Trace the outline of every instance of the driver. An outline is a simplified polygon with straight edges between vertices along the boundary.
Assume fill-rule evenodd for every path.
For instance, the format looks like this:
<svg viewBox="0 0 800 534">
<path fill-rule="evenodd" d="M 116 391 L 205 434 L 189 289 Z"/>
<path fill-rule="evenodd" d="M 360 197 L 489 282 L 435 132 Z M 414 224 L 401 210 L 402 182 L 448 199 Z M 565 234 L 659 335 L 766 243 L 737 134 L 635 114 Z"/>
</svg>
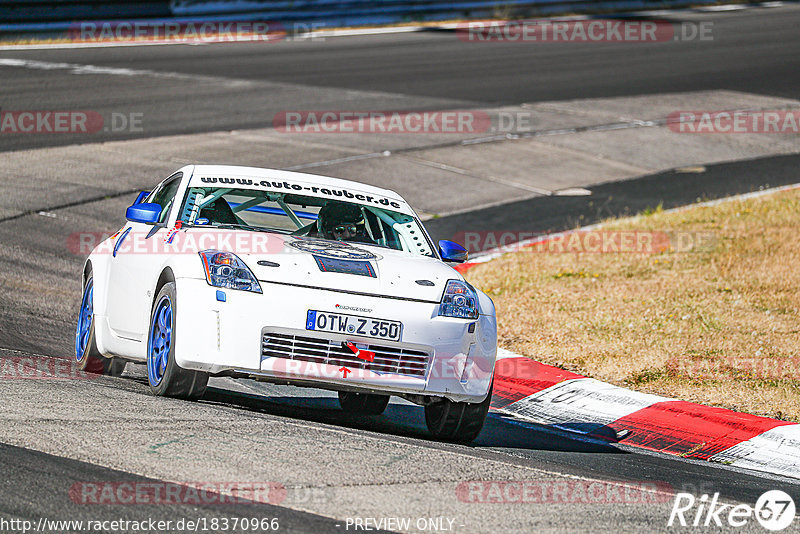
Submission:
<svg viewBox="0 0 800 534">
<path fill-rule="evenodd" d="M 337 202 L 328 202 L 319 210 L 317 225 L 319 236 L 327 239 L 341 241 L 356 241 L 366 243 L 373 243 L 372 239 L 366 234 L 364 226 L 364 217 L 360 207 L 352 204 Z"/>
</svg>

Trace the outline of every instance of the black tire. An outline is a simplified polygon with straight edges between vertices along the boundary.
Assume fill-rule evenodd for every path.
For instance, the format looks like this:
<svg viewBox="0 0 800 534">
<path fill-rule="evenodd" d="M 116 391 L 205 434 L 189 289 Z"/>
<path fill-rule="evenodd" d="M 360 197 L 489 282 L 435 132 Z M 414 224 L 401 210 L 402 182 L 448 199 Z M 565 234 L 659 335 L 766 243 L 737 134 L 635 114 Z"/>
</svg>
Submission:
<svg viewBox="0 0 800 534">
<path fill-rule="evenodd" d="M 478 436 L 483 427 L 492 398 L 493 386 L 490 386 L 486 399 L 480 403 L 453 402 L 447 399 L 438 400 L 425 406 L 425 413 L 426 425 L 433 436 L 437 439 L 454 442 L 470 442 Z"/>
<path fill-rule="evenodd" d="M 384 412 L 389 402 L 390 397 L 386 395 L 346 392 L 340 391 L 338 394 L 339 402 L 342 409 L 347 412 L 364 415 L 379 415 Z"/>
<path fill-rule="evenodd" d="M 75 361 L 79 370 L 89 373 L 116 376 L 120 376 L 125 367 L 126 362 L 117 358 L 106 357 L 100 353 L 96 345 L 95 326 L 95 320 L 93 310 L 93 278 L 91 269 L 88 270 L 83 286 L 82 299 L 76 334 L 76 342 Z M 82 336 L 82 321 L 88 321 L 87 329 Z"/>
<path fill-rule="evenodd" d="M 118 377 L 122 375 L 127 365 L 127 361 L 116 357 L 111 357 L 113 358 L 108 358 L 110 362 L 107 373 L 108 375 Z"/>
<path fill-rule="evenodd" d="M 175 333 L 175 318 L 178 314 L 175 282 L 170 282 L 163 286 L 156 297 L 151 312 L 148 334 L 147 362 L 148 380 L 151 392 L 155 395 L 194 400 L 201 398 L 205 393 L 209 376 L 206 372 L 183 369 L 176 364 L 175 357 L 175 345 L 173 341 Z M 156 326 L 156 313 L 162 313 L 165 301 L 169 306 L 169 338 L 166 345 L 162 345 L 161 352 L 154 350 L 154 336 L 164 338 L 160 336 L 160 332 Z M 161 371 L 162 356 L 166 358 L 165 368 Z"/>
</svg>

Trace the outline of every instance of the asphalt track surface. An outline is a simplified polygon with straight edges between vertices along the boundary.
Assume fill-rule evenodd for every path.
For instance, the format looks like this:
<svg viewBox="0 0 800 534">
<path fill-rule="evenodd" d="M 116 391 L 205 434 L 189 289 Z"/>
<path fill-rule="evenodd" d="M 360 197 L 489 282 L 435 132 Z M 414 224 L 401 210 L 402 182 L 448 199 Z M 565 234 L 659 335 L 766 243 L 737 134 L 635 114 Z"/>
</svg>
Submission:
<svg viewBox="0 0 800 534">
<path fill-rule="evenodd" d="M 36 525 L 42 516 L 54 520 L 63 519 L 65 510 L 75 506 L 64 487 L 64 483 L 77 484 L 89 480 L 100 480 L 117 483 L 151 484 L 157 481 L 119 471 L 104 468 L 91 464 L 6 445 L 0 445 L 0 467 L 4 476 L 0 486 L 4 498 L 0 510 L 4 518 L 26 520 Z M 69 514 L 70 519 L 87 519 L 103 521 L 138 520 L 143 516 L 154 521 L 164 521 L 173 520 L 177 517 L 206 518 L 229 516 L 247 517 L 266 516 L 277 518 L 286 531 L 314 533 L 336 531 L 336 520 L 262 503 L 255 504 L 222 502 L 213 504 L 180 504 L 167 507 L 155 505 L 145 505 L 146 510 L 137 510 L 123 504 L 97 506 L 83 514 Z"/>
<path fill-rule="evenodd" d="M 500 231 L 539 234 L 553 233 L 599 222 L 612 217 L 630 216 L 660 206 L 666 210 L 700 201 L 713 200 L 736 194 L 743 194 L 762 189 L 797 183 L 800 156 L 786 155 L 735 162 L 707 165 L 704 173 L 697 173 L 673 170 L 624 181 L 602 184 L 588 188 L 592 194 L 587 196 L 567 197 L 538 197 L 502 205 L 439 218 L 426 222 L 426 227 L 435 239 L 456 235 L 465 228 L 478 227 Z"/>
<path fill-rule="evenodd" d="M 411 498 L 429 480 L 442 484 L 441 502 L 430 502 L 427 514 L 447 515 L 455 486 L 463 480 L 549 479 L 556 477 L 624 481 L 658 481 L 695 494 L 719 492 L 723 500 L 753 504 L 762 492 L 780 487 L 800 502 L 800 485 L 796 481 L 633 450 L 584 438 L 541 425 L 524 425 L 493 415 L 471 447 L 428 440 L 420 407 L 392 402 L 385 416 L 360 419 L 339 412 L 334 398 L 300 389 L 274 387 L 246 393 L 214 388 L 197 404 L 150 398 L 139 367 L 121 379 L 103 378 L 78 384 L 3 384 L 6 418 L 0 454 L 0 518 L 102 519 L 260 514 L 280 518 L 283 532 L 341 532 L 342 516 L 400 514 L 397 501 Z M 534 49 L 516 44 L 468 45 L 443 32 L 332 39 L 315 42 L 0 52 L 0 57 L 169 72 L 208 77 L 205 85 L 196 78 L 152 80 L 110 77 L 107 85 L 88 84 L 66 70 L 4 69 L 1 106 L 11 109 L 52 109 L 143 110 L 162 119 L 140 134 L 99 133 L 92 141 L 268 126 L 275 111 L 318 107 L 320 97 L 328 107 L 348 105 L 347 89 L 376 91 L 372 103 L 348 102 L 376 109 L 471 107 L 550 100 L 705 89 L 727 89 L 798 98 L 800 44 L 797 11 L 757 10 L 686 18 L 713 20 L 721 38 L 709 43 L 671 43 L 663 46 L 587 45 L 563 44 Z M 79 506 L 70 500 L 67 489 L 78 481 L 149 481 L 133 447 L 113 446 L 137 438 L 133 427 L 146 428 L 152 416 L 153 426 L 171 425 L 180 433 L 202 433 L 221 421 L 271 429 L 273 439 L 291 436 L 303 445 L 231 456 L 231 463 L 277 462 L 296 466 L 297 478 L 281 479 L 288 485 L 314 479 L 314 458 L 319 458 L 319 486 L 346 498 L 316 506 L 237 505 L 233 506 Z M 702 176 L 670 172 L 592 188 L 592 197 L 542 198 L 429 221 L 433 234 L 449 235 L 472 218 L 494 221 L 498 228 L 557 230 L 662 204 L 666 207 L 794 182 L 800 157 L 785 156 L 710 166 Z M 80 258 L 56 252 L 70 230 L 70 218 L 90 216 L 110 228 L 119 227 L 127 196 L 60 208 L 58 220 L 28 215 L 0 222 L 0 237 L 5 245 L 20 252 L 16 262 L 3 258 L 2 268 L 40 271 L 54 297 L 37 311 L 50 320 L 39 322 L 3 301 L 0 359 L 36 354 L 69 359 L 74 327 L 68 311 L 78 306 Z M 452 514 L 467 532 L 490 530 L 474 517 L 498 514 L 491 531 L 665 531 L 671 502 L 640 508 L 609 504 L 527 505 L 463 508 Z M 85 142 L 65 136 L 0 137 L 0 151 Z M 100 418 L 114 409 L 127 418 L 104 427 L 101 419 L 76 438 L 86 413 Z M 398 493 L 393 500 L 377 501 L 347 493 L 360 486 L 378 495 L 382 485 Z M 197 460 L 198 470 L 182 479 L 197 480 L 196 472 L 226 473 L 220 461 Z M 337 480 L 326 462 L 364 462 L 363 473 L 344 469 Z M 175 419 L 123 408 L 136 405 L 168 406 Z M 191 453 L 213 457 L 213 449 L 187 449 L 170 461 L 192 466 Z M 273 91 L 265 94 L 262 87 L 231 87 L 230 79 L 274 83 Z M 68 448 L 73 439 L 85 439 L 83 447 Z M 353 450 L 376 458 L 352 457 Z M 752 525 L 738 531 L 760 531 Z"/>
<path fill-rule="evenodd" d="M 358 37 L 336 37 L 315 41 L 210 44 L 202 46 L 156 46 L 23 51 L 0 51 L 0 57 L 174 73 L 191 76 L 185 79 L 144 80 L 128 77 L 98 85 L 80 76 L 64 76 L 65 72 L 22 69 L 3 69 L 2 109 L 58 109 L 135 112 L 160 119 L 148 122 L 146 132 L 100 132 L 91 141 L 269 126 L 276 112 L 299 109 L 456 109 L 561 100 L 720 89 L 794 98 L 800 96 L 800 41 L 797 37 L 797 10 L 762 9 L 716 15 L 680 15 L 673 20 L 694 23 L 713 21 L 713 40 L 658 43 L 570 43 L 526 44 L 512 42 L 464 43 L 449 31 Z M 0 150 L 88 141 L 86 137 L 56 136 L 2 136 Z M 375 99 L 366 102 L 347 99 L 346 90 L 375 92 Z M 274 86 L 230 86 L 230 80 L 266 82 Z"/>
</svg>

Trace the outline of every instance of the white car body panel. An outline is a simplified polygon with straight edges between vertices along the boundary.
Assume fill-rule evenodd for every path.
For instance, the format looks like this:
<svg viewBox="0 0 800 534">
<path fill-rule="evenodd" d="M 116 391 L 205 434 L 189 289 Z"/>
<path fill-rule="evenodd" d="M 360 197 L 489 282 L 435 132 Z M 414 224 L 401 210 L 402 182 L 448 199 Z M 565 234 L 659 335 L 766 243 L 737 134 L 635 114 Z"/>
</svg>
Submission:
<svg viewBox="0 0 800 534">
<path fill-rule="evenodd" d="M 176 285 L 175 361 L 182 369 L 251 376 L 334 389 L 371 391 L 376 393 L 439 396 L 455 401 L 482 402 L 488 393 L 496 359 L 496 314 L 490 298 L 477 290 L 480 316 L 475 320 L 437 316 L 447 280 L 464 280 L 458 272 L 437 258 L 354 242 L 351 246 L 374 254 L 375 277 L 321 271 L 311 254 L 292 245 L 301 239 L 282 234 L 208 228 L 201 231 L 213 241 L 227 233 L 232 240 L 256 234 L 268 241 L 265 251 L 233 251 L 252 270 L 261 285 L 262 293 L 212 287 L 207 281 L 199 253 L 203 244 L 175 253 L 143 253 L 135 249 L 138 243 L 145 249 L 165 241 L 179 216 L 178 211 L 188 187 L 221 187 L 219 179 L 239 180 L 231 187 L 285 190 L 287 186 L 301 194 L 384 206 L 417 219 L 415 212 L 394 192 L 344 180 L 284 171 L 228 166 L 190 166 L 182 168 L 182 180 L 164 228 L 128 222 L 123 229 L 132 228 L 115 257 L 112 252 L 121 233 L 99 244 L 86 261 L 93 271 L 96 344 L 102 354 L 138 361 L 146 360 L 150 315 L 160 278 L 168 272 Z M 263 333 L 325 340 L 333 348 L 348 340 L 361 348 L 385 347 L 390 352 L 400 349 L 428 353 L 429 359 L 423 376 L 372 370 L 360 360 L 349 367 L 262 355 Z M 324 333 L 305 329 L 308 310 L 341 313 L 402 322 L 402 338 L 397 342 L 349 334 Z M 184 239 L 198 234 L 198 227 L 171 231 Z M 429 236 L 421 240 L 417 250 L 432 249 Z M 276 263 L 279 267 L 258 265 L 258 260 Z M 416 280 L 428 280 L 434 285 L 420 285 Z M 333 193 L 347 191 L 344 199 Z"/>
</svg>

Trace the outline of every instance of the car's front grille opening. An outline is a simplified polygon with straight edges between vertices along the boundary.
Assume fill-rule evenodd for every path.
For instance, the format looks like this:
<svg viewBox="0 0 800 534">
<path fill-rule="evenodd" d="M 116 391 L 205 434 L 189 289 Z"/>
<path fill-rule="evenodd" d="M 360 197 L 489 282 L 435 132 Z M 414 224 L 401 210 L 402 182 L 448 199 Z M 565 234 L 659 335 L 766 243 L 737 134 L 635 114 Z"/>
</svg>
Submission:
<svg viewBox="0 0 800 534">
<path fill-rule="evenodd" d="M 374 361 L 370 362 L 359 358 L 338 341 L 286 334 L 265 332 L 262 337 L 262 357 L 273 357 L 331 365 L 365 369 L 376 372 L 397 374 L 423 378 L 426 374 L 430 356 L 427 352 L 418 350 L 369 344 L 367 350 L 375 353 Z"/>
</svg>

